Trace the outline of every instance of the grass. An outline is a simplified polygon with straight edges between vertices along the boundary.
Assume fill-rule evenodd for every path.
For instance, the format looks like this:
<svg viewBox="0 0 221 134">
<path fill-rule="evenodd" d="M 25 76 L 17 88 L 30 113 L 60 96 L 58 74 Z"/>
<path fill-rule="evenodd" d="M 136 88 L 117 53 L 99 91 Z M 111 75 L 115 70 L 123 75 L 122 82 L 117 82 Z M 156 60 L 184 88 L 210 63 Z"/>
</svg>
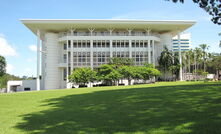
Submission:
<svg viewBox="0 0 221 134">
<path fill-rule="evenodd" d="M 221 130 L 221 83 L 213 82 L 204 83 L 202 82 L 163 82 L 149 85 L 140 85 L 116 87 L 105 87 L 87 88 L 75 89 L 53 90 L 13 93 L 0 95 L 0 134 L 18 134 L 22 133 L 35 134 L 87 134 L 159 134 L 220 134 Z"/>
</svg>

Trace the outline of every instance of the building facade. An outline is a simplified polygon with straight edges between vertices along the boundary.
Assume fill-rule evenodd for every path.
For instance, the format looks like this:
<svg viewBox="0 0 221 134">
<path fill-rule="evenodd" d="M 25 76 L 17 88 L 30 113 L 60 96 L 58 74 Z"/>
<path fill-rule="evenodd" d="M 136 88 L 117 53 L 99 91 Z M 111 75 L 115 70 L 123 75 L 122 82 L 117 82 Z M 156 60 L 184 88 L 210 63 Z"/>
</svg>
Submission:
<svg viewBox="0 0 221 134">
<path fill-rule="evenodd" d="M 191 34 L 189 33 L 182 33 L 184 34 L 180 34 L 180 39 L 179 41 L 178 38 L 177 34 L 174 38 L 173 36 L 173 50 L 174 52 L 178 52 L 179 50 L 179 43 L 178 42 L 180 41 L 180 47 L 181 51 L 189 51 L 190 50 L 192 46 L 191 41 Z"/>
<path fill-rule="evenodd" d="M 158 21 L 124 20 L 21 20 L 38 38 L 38 57 L 42 57 L 38 61 L 41 66 L 41 73 L 39 71 L 37 79 L 41 75 L 41 86 L 38 88 L 45 89 L 52 89 L 69 88 L 70 84 L 67 79 L 73 69 L 81 67 L 86 67 L 97 68 L 99 65 L 108 63 L 111 57 L 134 58 L 136 66 L 146 63 L 158 64 L 157 59 L 165 45 L 172 51 L 173 45 L 172 38 L 176 35 L 192 26 L 196 22 L 192 21 Z M 38 64 L 38 71 L 40 69 Z M 42 49 L 40 52 L 40 46 Z"/>
</svg>

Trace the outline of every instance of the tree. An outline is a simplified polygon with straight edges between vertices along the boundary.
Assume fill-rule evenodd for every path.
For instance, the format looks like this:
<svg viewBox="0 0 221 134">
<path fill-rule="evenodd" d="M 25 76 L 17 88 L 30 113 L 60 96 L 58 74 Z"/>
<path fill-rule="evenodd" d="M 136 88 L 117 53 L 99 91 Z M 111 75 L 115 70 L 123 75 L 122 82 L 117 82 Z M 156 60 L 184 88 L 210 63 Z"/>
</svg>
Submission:
<svg viewBox="0 0 221 134">
<path fill-rule="evenodd" d="M 7 82 L 10 80 L 20 80 L 22 79 L 17 76 L 11 75 L 6 73 L 6 74 L 1 77 L 0 78 L 0 90 L 2 88 L 6 88 L 7 86 Z"/>
<path fill-rule="evenodd" d="M 221 25 L 221 1 L 219 0 L 193 0 L 193 2 L 198 4 L 200 8 L 204 9 L 205 11 L 209 13 L 209 15 L 213 16 L 212 17 L 211 21 L 215 24 Z M 176 3 L 176 2 L 180 1 L 178 2 L 184 3 L 184 0 L 172 0 L 172 1 Z M 166 0 L 169 1 L 170 1 L 170 0 Z"/>
<path fill-rule="evenodd" d="M 209 46 L 206 44 L 201 44 L 199 45 L 202 50 L 203 60 L 203 65 L 204 73 L 206 70 L 206 65 L 205 65 L 207 53 L 206 50 L 208 50 Z"/>
<path fill-rule="evenodd" d="M 111 58 L 109 62 L 110 65 L 113 65 L 117 68 L 121 66 L 126 66 L 124 65 L 129 66 L 134 65 L 134 59 L 130 58 L 125 58 L 117 57 L 113 57 L 115 58 Z"/>
<path fill-rule="evenodd" d="M 124 78 L 128 80 L 128 85 L 131 85 L 131 80 L 132 80 L 134 73 L 134 69 L 133 71 L 134 67 L 132 66 L 122 66 L 119 68 L 119 72 L 122 76 Z"/>
<path fill-rule="evenodd" d="M 122 77 L 120 73 L 114 68 L 114 65 L 110 65 L 104 64 L 100 66 L 98 70 L 98 74 L 97 72 L 99 80 L 102 80 L 109 85 L 112 85 L 116 83 L 116 81 L 117 81 Z"/>
<path fill-rule="evenodd" d="M 69 80 L 72 82 L 74 82 L 80 85 L 85 85 L 90 82 L 93 82 L 95 80 L 96 76 L 96 72 L 94 71 L 90 68 L 78 68 L 76 69 L 75 69 L 69 77 Z"/>
<path fill-rule="evenodd" d="M 4 75 L 6 72 L 6 61 L 4 57 L 0 55 L 0 77 Z"/>
<path fill-rule="evenodd" d="M 171 52 L 169 51 L 167 47 L 165 47 L 163 51 L 161 53 L 160 57 L 158 58 L 158 62 L 160 67 L 164 72 L 164 77 L 165 75 L 167 70 L 169 70 L 169 68 L 172 64 L 173 66 L 173 56 Z M 165 76 L 164 78 L 166 79 Z"/>
<path fill-rule="evenodd" d="M 199 68 L 200 63 L 202 63 L 202 61 L 203 53 L 201 48 L 196 47 L 194 50 L 195 59 L 196 63 L 195 62 L 196 66 L 195 69 L 198 70 Z"/>
<path fill-rule="evenodd" d="M 219 76 L 219 72 L 221 69 L 221 55 L 217 56 L 214 56 L 210 62 L 209 63 L 210 67 L 211 66 L 216 70 L 217 76 Z"/>
</svg>

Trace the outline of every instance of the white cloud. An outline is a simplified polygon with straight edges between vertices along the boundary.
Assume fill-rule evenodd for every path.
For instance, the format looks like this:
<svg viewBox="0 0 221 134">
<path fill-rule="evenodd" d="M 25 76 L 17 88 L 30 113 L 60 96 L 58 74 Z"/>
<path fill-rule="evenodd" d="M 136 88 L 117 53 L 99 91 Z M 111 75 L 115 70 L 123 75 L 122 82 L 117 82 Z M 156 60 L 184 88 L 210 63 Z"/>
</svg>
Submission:
<svg viewBox="0 0 221 134">
<path fill-rule="evenodd" d="M 37 50 L 37 46 L 35 45 L 30 45 L 28 46 L 30 50 L 36 52 Z"/>
<path fill-rule="evenodd" d="M 5 39 L 4 35 L 0 34 L 0 55 L 5 56 L 16 56 L 17 55 L 16 51 L 12 46 L 12 45 L 8 43 L 9 42 Z"/>
<path fill-rule="evenodd" d="M 7 74 L 8 73 L 12 73 L 12 72 L 14 68 L 14 66 L 10 64 L 7 64 L 6 69 Z"/>
</svg>

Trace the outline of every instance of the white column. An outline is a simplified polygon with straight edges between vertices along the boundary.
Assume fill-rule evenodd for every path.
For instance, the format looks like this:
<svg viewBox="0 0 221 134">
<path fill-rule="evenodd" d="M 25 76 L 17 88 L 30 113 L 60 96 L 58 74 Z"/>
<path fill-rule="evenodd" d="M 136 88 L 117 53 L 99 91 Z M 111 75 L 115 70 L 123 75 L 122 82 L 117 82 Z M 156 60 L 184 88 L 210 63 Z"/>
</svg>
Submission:
<svg viewBox="0 0 221 134">
<path fill-rule="evenodd" d="M 153 64 L 155 67 L 155 42 L 156 41 L 152 40 L 152 54 L 153 58 L 152 56 L 153 60 Z"/>
<path fill-rule="evenodd" d="M 132 40 L 130 38 L 129 43 L 129 58 L 132 58 Z"/>
<path fill-rule="evenodd" d="M 92 70 L 93 68 L 93 40 L 90 40 L 90 64 Z"/>
<path fill-rule="evenodd" d="M 151 57 L 150 44 L 150 40 L 148 40 L 148 63 L 151 64 Z"/>
<path fill-rule="evenodd" d="M 183 77 L 182 70 L 182 57 L 181 52 L 180 39 L 180 33 L 178 33 L 178 39 L 179 53 L 179 58 L 180 66 L 179 77 L 181 82 L 183 80 L 182 75 Z"/>
<path fill-rule="evenodd" d="M 113 40 L 109 40 L 110 42 L 110 58 L 114 57 L 113 56 Z"/>
<path fill-rule="evenodd" d="M 149 28 L 144 30 L 146 31 L 148 36 L 150 36 L 150 34 L 151 30 Z"/>
<path fill-rule="evenodd" d="M 36 90 L 39 91 L 40 89 L 40 30 L 37 30 L 37 73 L 36 86 Z"/>
<path fill-rule="evenodd" d="M 72 56 L 70 58 L 71 62 L 70 60 L 71 68 L 71 74 L 73 70 L 73 40 L 71 40 L 70 44 L 71 42 L 70 46 L 71 44 L 71 52 L 70 50 L 71 54 L 70 56 Z"/>
<path fill-rule="evenodd" d="M 68 85 L 69 79 L 68 81 L 69 71 L 69 62 L 68 58 L 69 60 L 68 51 L 68 38 L 66 41 L 66 46 L 67 50 L 66 51 L 67 59 L 65 60 L 67 60 L 66 64 L 67 62 L 66 71 L 66 87 L 69 88 Z"/>
</svg>

